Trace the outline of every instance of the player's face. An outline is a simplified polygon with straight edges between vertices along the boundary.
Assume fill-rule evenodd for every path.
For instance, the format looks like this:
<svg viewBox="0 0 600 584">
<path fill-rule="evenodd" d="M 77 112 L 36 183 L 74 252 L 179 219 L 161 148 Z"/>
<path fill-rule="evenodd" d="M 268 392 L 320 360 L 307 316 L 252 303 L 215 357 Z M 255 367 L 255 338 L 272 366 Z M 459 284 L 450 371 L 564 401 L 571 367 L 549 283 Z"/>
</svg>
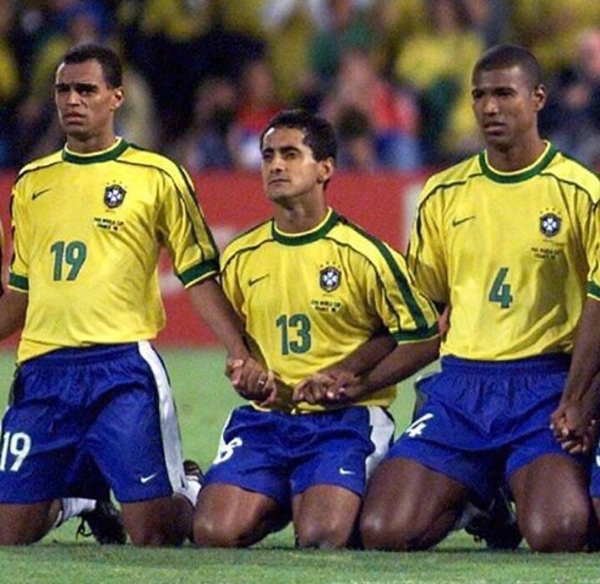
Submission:
<svg viewBox="0 0 600 584">
<path fill-rule="evenodd" d="M 83 143 L 97 139 L 101 142 L 103 138 L 108 136 L 112 137 L 114 113 L 122 102 L 123 93 L 121 88 L 112 88 L 107 85 L 102 73 L 102 68 L 99 62 L 95 60 L 90 60 L 82 63 L 72 64 L 61 64 L 56 72 L 55 99 L 60 123 L 67 137 Z"/>
<path fill-rule="evenodd" d="M 519 66 L 489 71 L 480 71 L 474 75 L 472 88 L 473 108 L 479 126 L 487 146 L 503 150 L 519 145 L 532 136 L 538 136 L 537 115 L 545 103 L 546 94 L 543 86 L 533 87 Z"/>
<path fill-rule="evenodd" d="M 291 202 L 308 193 L 322 192 L 322 186 L 326 179 L 330 178 L 333 171 L 333 160 L 315 161 L 312 150 L 304 143 L 304 135 L 301 130 L 290 128 L 273 128 L 264 136 L 262 147 L 262 171 L 263 185 L 268 198 L 277 202 L 287 201 Z"/>
</svg>

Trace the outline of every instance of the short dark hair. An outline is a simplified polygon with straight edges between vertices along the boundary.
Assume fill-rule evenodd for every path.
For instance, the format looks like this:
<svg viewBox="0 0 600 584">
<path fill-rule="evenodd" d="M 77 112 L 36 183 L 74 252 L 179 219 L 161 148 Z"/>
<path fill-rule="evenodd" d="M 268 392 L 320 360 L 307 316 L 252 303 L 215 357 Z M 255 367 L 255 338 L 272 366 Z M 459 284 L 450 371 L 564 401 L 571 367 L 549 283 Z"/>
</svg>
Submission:
<svg viewBox="0 0 600 584">
<path fill-rule="evenodd" d="M 96 60 L 101 66 L 105 82 L 111 88 L 122 87 L 122 64 L 119 55 L 112 49 L 106 46 L 91 43 L 84 44 L 76 45 L 69 49 L 63 58 L 62 63 L 67 64 L 77 64 L 92 60 Z"/>
<path fill-rule="evenodd" d="M 284 110 L 275 115 L 268 123 L 260 136 L 260 146 L 262 151 L 264 137 L 270 129 L 283 127 L 297 129 L 301 130 L 304 135 L 304 143 L 312 150 L 313 156 L 316 161 L 321 161 L 329 158 L 336 159 L 337 153 L 337 144 L 333 127 L 330 122 L 323 118 L 300 109 L 295 109 L 291 110 Z"/>
<path fill-rule="evenodd" d="M 533 87 L 537 87 L 543 83 L 543 76 L 541 67 L 535 55 L 527 48 L 519 45 L 506 43 L 494 46 L 489 49 L 479 58 L 474 67 L 473 72 L 473 76 L 482 71 L 489 71 L 517 66 L 521 68 Z"/>
</svg>

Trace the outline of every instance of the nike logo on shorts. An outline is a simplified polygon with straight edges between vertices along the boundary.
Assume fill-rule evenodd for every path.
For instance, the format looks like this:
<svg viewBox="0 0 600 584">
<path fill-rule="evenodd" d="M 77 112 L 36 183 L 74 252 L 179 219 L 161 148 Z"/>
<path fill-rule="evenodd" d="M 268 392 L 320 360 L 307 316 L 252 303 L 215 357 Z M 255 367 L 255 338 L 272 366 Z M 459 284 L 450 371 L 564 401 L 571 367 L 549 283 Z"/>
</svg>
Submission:
<svg viewBox="0 0 600 584">
<path fill-rule="evenodd" d="M 143 484 L 145 484 L 147 483 L 153 479 L 158 475 L 158 472 L 156 472 L 150 475 L 144 476 L 140 478 L 140 482 Z"/>
</svg>

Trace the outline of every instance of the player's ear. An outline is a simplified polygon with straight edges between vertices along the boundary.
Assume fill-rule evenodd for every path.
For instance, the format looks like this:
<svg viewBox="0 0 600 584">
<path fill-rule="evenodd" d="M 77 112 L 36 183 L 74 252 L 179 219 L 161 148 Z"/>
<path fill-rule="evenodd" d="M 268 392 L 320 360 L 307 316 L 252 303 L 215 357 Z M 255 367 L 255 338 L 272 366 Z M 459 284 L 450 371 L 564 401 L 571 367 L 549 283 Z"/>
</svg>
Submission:
<svg viewBox="0 0 600 584">
<path fill-rule="evenodd" d="M 533 92 L 533 96 L 536 102 L 536 111 L 540 111 L 545 106 L 547 98 L 547 91 L 544 85 L 540 84 L 534 88 Z"/>
<path fill-rule="evenodd" d="M 124 93 L 122 87 L 118 87 L 113 90 L 113 94 L 111 102 L 111 110 L 114 111 L 118 109 L 122 105 L 124 98 Z"/>
<path fill-rule="evenodd" d="M 334 160 L 331 157 L 326 159 L 319 162 L 318 172 L 317 177 L 317 182 L 320 184 L 327 182 L 332 176 L 334 172 L 335 168 Z"/>
</svg>

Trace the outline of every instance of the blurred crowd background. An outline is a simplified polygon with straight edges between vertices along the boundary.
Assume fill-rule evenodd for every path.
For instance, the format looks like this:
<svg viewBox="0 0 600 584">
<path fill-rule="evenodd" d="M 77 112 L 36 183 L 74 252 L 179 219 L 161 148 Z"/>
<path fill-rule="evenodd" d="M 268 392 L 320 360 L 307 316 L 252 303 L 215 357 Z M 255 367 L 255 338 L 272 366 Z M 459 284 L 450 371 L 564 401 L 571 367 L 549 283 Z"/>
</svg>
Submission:
<svg viewBox="0 0 600 584">
<path fill-rule="evenodd" d="M 158 150 L 184 164 L 192 172 L 208 169 L 256 170 L 259 166 L 258 134 L 271 116 L 283 107 L 302 107 L 325 116 L 334 124 L 340 141 L 340 167 L 365 171 L 392 170 L 408 171 L 449 164 L 478 150 L 481 145 L 470 107 L 470 70 L 484 49 L 499 42 L 516 42 L 530 47 L 542 62 L 550 98 L 541 118 L 542 134 L 565 152 L 600 171 L 600 1 L 581 0 L 0 0 L 0 168 L 12 169 L 62 146 L 63 138 L 55 118 L 52 92 L 56 65 L 69 46 L 88 41 L 108 43 L 120 52 L 125 64 L 126 103 L 118 117 L 119 133 L 140 146 Z"/>
</svg>

